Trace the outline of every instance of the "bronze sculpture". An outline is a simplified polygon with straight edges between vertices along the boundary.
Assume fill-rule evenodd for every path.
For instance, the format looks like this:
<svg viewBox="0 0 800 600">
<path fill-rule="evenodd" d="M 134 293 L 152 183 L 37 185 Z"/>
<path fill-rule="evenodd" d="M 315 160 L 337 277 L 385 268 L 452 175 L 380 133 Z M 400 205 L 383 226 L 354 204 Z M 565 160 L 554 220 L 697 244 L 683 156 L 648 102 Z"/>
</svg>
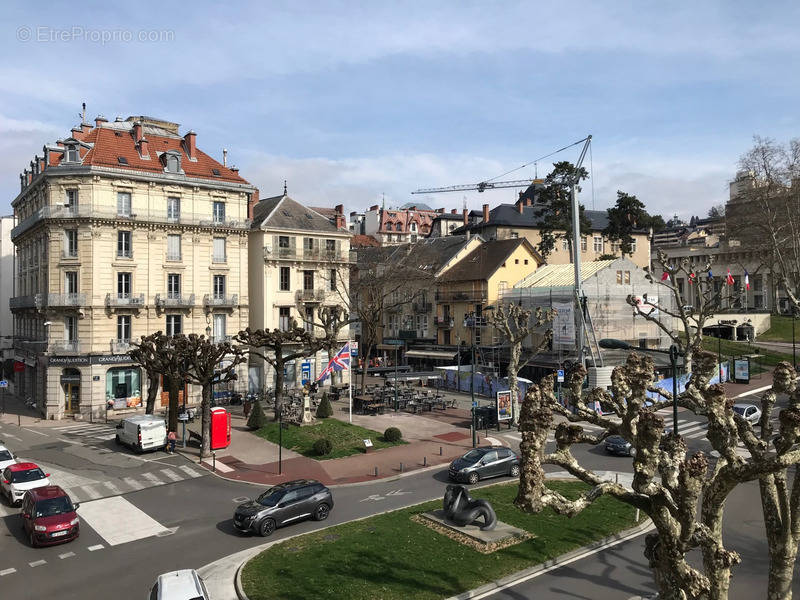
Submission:
<svg viewBox="0 0 800 600">
<path fill-rule="evenodd" d="M 476 520 L 482 517 L 484 525 L 479 528 L 484 531 L 494 529 L 497 522 L 496 514 L 488 501 L 480 499 L 472 499 L 466 487 L 462 485 L 448 485 L 443 500 L 443 508 L 447 519 L 456 525 L 463 527 L 471 524 Z"/>
</svg>

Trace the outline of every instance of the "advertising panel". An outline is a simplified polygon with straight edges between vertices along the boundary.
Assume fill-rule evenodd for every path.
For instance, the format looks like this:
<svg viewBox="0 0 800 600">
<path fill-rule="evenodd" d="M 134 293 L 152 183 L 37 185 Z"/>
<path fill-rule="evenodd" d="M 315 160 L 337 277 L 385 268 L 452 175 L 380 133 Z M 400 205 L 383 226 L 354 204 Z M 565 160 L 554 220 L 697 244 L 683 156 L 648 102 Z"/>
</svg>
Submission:
<svg viewBox="0 0 800 600">
<path fill-rule="evenodd" d="M 498 421 L 505 421 L 513 419 L 513 413 L 512 392 L 511 390 L 497 391 L 497 417 Z"/>
</svg>

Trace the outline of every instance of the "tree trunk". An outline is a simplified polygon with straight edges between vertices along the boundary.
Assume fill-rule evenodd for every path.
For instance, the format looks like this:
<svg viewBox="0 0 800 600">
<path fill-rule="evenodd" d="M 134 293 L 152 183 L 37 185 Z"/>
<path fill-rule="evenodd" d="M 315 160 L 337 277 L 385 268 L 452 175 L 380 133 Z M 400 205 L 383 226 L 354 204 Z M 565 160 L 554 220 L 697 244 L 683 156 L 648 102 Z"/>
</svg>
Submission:
<svg viewBox="0 0 800 600">
<path fill-rule="evenodd" d="M 788 535 L 787 538 L 775 548 L 771 549 L 770 563 L 768 583 L 768 592 L 766 600 L 792 600 L 792 586 L 794 569 L 797 553 L 797 546 Z"/>
<path fill-rule="evenodd" d="M 201 434 L 202 438 L 201 449 L 201 458 L 209 456 L 211 452 L 210 447 L 210 420 L 211 398 L 211 381 L 203 384 L 202 389 L 201 418 Z"/>
<path fill-rule="evenodd" d="M 512 421 L 515 426 L 519 424 L 520 404 L 518 380 L 517 374 L 518 374 L 521 350 L 521 344 L 512 343 L 510 350 L 510 357 L 508 369 L 509 388 L 512 394 Z"/>
<path fill-rule="evenodd" d="M 365 393 L 366 385 L 366 379 L 368 371 L 369 359 L 371 353 L 373 349 L 373 344 L 369 344 L 360 350 L 364 351 L 362 355 L 363 367 L 361 373 L 361 380 L 359 386 L 359 393 L 363 395 Z"/>
<path fill-rule="evenodd" d="M 159 373 L 148 373 L 148 388 L 146 404 L 146 414 L 153 414 L 154 412 L 156 400 L 158 395 L 159 381 Z"/>
<path fill-rule="evenodd" d="M 283 405 L 284 369 L 284 362 L 276 357 L 276 361 L 274 366 L 275 374 L 275 394 L 274 415 L 273 420 L 278 421 Z"/>
<path fill-rule="evenodd" d="M 169 376 L 169 393 L 168 416 L 168 431 L 177 431 L 179 404 L 179 397 L 178 378 L 175 376 Z M 184 402 L 186 400 L 184 395 Z"/>
</svg>

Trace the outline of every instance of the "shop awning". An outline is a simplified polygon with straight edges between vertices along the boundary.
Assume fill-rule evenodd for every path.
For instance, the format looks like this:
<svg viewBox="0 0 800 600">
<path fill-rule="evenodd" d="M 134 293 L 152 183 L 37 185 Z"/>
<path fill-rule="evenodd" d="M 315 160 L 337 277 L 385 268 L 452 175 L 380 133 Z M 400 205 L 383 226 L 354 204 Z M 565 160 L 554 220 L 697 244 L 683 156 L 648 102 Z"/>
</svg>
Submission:
<svg viewBox="0 0 800 600">
<path fill-rule="evenodd" d="M 405 357 L 414 358 L 426 358 L 444 360 L 452 360 L 456 357 L 456 352 L 452 351 L 417 350 L 410 350 L 405 353 Z"/>
</svg>

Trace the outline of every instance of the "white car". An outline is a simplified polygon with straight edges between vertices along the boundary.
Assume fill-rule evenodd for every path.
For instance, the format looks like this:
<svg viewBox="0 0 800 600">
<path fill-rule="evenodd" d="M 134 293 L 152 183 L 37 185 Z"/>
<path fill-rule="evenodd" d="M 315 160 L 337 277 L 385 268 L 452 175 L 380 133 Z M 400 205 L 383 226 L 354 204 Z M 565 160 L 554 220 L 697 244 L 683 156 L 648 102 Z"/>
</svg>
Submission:
<svg viewBox="0 0 800 600">
<path fill-rule="evenodd" d="M 0 444 L 0 473 L 7 467 L 17 462 L 16 457 L 4 446 Z"/>
<path fill-rule="evenodd" d="M 49 474 L 45 474 L 35 463 L 25 462 L 27 463 L 16 463 L 6 467 L 3 471 L 3 476 L 0 480 L 0 490 L 6 497 L 11 505 L 20 505 L 27 490 L 49 485 Z"/>
<path fill-rule="evenodd" d="M 151 589 L 148 600 L 211 600 L 202 578 L 192 569 L 185 569 L 170 572 L 160 575 Z"/>
<path fill-rule="evenodd" d="M 752 424 L 756 424 L 760 421 L 762 412 L 760 408 L 754 404 L 742 403 L 737 403 L 733 405 L 733 411 Z"/>
</svg>

